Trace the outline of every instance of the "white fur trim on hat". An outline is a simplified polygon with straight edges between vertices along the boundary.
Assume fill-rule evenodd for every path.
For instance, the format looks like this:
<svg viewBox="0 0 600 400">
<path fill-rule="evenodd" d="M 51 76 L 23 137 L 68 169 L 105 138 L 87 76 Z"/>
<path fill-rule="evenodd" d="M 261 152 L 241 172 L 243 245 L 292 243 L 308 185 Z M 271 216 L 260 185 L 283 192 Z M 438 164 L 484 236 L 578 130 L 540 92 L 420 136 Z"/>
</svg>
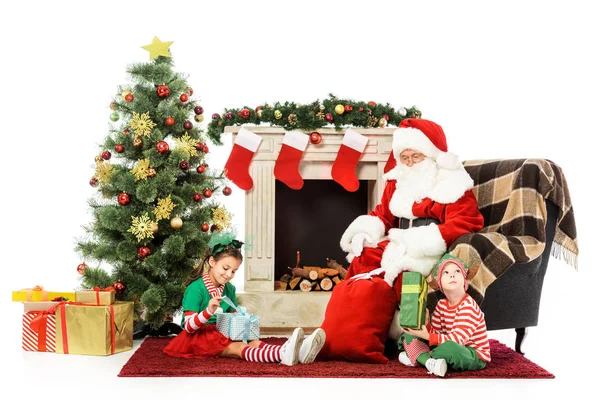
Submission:
<svg viewBox="0 0 600 400">
<path fill-rule="evenodd" d="M 385 233 L 385 225 L 378 217 L 369 215 L 363 215 L 358 217 L 351 223 L 343 234 L 340 243 L 341 249 L 347 252 L 352 252 L 352 239 L 356 233 L 365 233 L 371 236 L 372 243 L 366 243 L 366 247 L 376 247 L 377 243 L 381 241 Z"/>
<path fill-rule="evenodd" d="M 449 152 L 440 152 L 436 160 L 436 164 L 441 168 L 449 170 L 454 170 L 458 168 L 461 164 L 456 154 Z"/>
<path fill-rule="evenodd" d="M 401 152 L 408 149 L 423 153 L 425 155 L 436 160 L 440 152 L 440 151 L 421 130 L 414 128 L 406 127 L 408 128 L 400 128 L 394 131 L 393 135 L 392 148 L 395 157 L 398 161 Z"/>
</svg>

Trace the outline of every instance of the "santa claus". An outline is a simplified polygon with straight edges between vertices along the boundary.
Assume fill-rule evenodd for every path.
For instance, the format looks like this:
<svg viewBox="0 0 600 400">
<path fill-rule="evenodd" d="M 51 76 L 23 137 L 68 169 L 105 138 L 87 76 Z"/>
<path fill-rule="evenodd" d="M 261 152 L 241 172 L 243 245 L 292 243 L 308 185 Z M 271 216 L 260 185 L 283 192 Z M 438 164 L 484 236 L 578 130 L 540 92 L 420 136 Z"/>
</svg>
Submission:
<svg viewBox="0 0 600 400">
<path fill-rule="evenodd" d="M 472 191 L 473 181 L 455 155 L 448 152 L 446 138 L 441 126 L 428 120 L 411 118 L 402 121 L 399 128 L 393 134 L 392 153 L 384 171 L 387 182 L 379 205 L 367 215 L 360 216 L 351 223 L 342 236 L 340 243 L 342 249 L 348 252 L 348 259 L 351 263 L 348 276 L 368 272 L 381 267 L 384 271 L 384 279 L 391 287 L 401 271 L 417 271 L 427 277 L 436 263 L 458 236 L 478 231 L 483 227 L 483 217 L 479 211 L 477 201 Z"/>
</svg>

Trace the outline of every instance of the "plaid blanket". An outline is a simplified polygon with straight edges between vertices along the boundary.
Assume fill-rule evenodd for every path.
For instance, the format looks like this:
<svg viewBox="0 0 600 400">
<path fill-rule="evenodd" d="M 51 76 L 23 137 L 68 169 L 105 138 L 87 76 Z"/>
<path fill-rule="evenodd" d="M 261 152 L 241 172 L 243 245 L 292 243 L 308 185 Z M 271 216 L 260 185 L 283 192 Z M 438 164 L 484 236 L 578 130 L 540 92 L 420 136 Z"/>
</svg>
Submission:
<svg viewBox="0 0 600 400">
<path fill-rule="evenodd" d="M 479 233 L 462 235 L 449 248 L 450 253 L 462 259 L 470 266 L 480 265 L 480 269 L 476 276 L 471 280 L 469 292 L 479 304 L 482 301 L 488 286 L 514 264 L 526 263 L 539 257 L 543 252 L 546 244 L 545 231 L 547 213 L 544 200 L 548 200 L 558 206 L 558 216 L 555 236 L 552 245 L 552 255 L 577 268 L 578 249 L 575 220 L 567 183 L 561 168 L 549 160 L 537 159 L 518 159 L 516 160 L 487 160 L 465 161 L 464 166 L 475 182 L 474 192 L 485 221 L 483 229 Z"/>
</svg>

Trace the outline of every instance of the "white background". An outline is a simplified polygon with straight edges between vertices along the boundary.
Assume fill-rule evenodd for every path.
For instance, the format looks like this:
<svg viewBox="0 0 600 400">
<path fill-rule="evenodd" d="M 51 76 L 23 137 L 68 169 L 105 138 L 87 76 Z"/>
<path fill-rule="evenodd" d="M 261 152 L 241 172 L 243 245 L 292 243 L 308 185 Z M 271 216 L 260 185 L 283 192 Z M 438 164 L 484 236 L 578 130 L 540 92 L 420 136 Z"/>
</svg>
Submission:
<svg viewBox="0 0 600 400">
<path fill-rule="evenodd" d="M 33 382 L 52 398 L 89 394 L 124 398 L 150 392 L 165 396 L 184 389 L 198 394 L 213 389 L 219 396 L 246 395 L 266 398 L 347 396 L 442 397 L 451 395 L 506 398 L 578 393 L 597 373 L 595 334 L 598 328 L 591 292 L 596 290 L 597 274 L 592 194 L 596 192 L 594 145 L 599 132 L 596 118 L 599 108 L 598 15 L 592 1 L 447 1 L 328 1 L 276 2 L 158 1 L 130 2 L 105 0 L 101 2 L 4 2 L 1 6 L 1 149 L 0 158 L 2 231 L 1 250 L 4 327 L 4 366 L 9 368 L 8 380 L 16 390 L 31 392 Z M 132 352 L 105 358 L 24 353 L 20 350 L 20 305 L 9 301 L 10 291 L 39 284 L 49 289 L 71 289 L 79 285 L 76 267 L 81 261 L 72 248 L 90 217 L 87 201 L 96 191 L 87 184 L 93 173 L 94 157 L 109 128 L 109 104 L 119 84 L 127 83 L 125 69 L 130 63 L 148 60 L 148 53 L 139 47 L 150 43 L 155 34 L 163 41 L 175 41 L 171 48 L 176 70 L 190 75 L 188 81 L 208 116 L 225 108 L 287 100 L 305 103 L 333 94 L 357 100 L 388 102 L 396 107 L 418 105 L 424 117 L 443 125 L 450 149 L 464 159 L 515 158 L 549 158 L 562 167 L 567 178 L 575 211 L 580 249 L 579 270 L 552 258 L 545 281 L 538 327 L 532 328 L 525 346 L 526 356 L 557 376 L 549 381 L 411 380 L 217 379 L 119 379 L 115 376 Z M 235 187 L 232 197 L 223 199 L 241 227 L 243 219 L 243 192 Z M 223 167 L 231 148 L 210 145 L 210 167 Z M 489 335 L 513 346 L 512 331 L 495 331 Z"/>
</svg>

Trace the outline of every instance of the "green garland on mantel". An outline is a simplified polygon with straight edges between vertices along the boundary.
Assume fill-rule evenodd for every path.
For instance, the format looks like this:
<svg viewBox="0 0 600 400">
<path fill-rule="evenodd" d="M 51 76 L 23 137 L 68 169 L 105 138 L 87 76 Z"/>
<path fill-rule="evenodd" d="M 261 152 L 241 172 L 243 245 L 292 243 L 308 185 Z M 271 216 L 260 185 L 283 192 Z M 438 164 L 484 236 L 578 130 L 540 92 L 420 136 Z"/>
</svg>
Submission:
<svg viewBox="0 0 600 400">
<path fill-rule="evenodd" d="M 346 126 L 366 128 L 371 128 L 391 126 L 398 126 L 404 118 L 421 118 L 421 111 L 415 107 L 394 109 L 389 103 L 379 104 L 372 101 L 367 102 L 338 98 L 330 93 L 328 98 L 321 101 L 317 100 L 307 105 L 287 101 L 283 103 L 277 102 L 271 105 L 266 103 L 254 108 L 246 106 L 239 108 L 225 109 L 222 114 L 214 113 L 208 127 L 208 135 L 216 144 L 222 144 L 221 136 L 226 126 L 249 124 L 258 125 L 262 123 L 268 123 L 272 126 L 280 126 L 287 130 L 293 130 L 312 131 L 327 125 L 333 125 L 337 132 Z"/>
</svg>

